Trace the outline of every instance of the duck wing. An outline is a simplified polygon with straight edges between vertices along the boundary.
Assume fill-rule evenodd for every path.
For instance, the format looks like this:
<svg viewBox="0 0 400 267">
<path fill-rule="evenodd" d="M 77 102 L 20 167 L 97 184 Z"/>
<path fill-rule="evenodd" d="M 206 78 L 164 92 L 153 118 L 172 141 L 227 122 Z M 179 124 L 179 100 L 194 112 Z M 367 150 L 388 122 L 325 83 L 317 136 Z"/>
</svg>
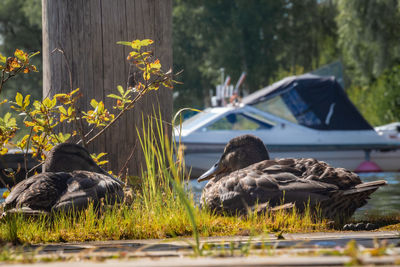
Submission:
<svg viewBox="0 0 400 267">
<path fill-rule="evenodd" d="M 267 169 L 263 166 L 257 165 L 252 165 L 247 168 L 235 171 L 220 179 L 211 180 L 204 190 L 202 196 L 202 202 L 211 209 L 227 211 L 231 213 L 238 212 L 245 212 L 254 205 L 268 203 L 271 208 L 285 203 L 296 203 L 298 208 L 303 207 L 306 202 L 317 203 L 328 199 L 332 191 L 338 190 L 338 186 L 316 181 L 303 179 L 299 177 L 301 173 L 294 168 L 270 165 Z"/>
<path fill-rule="evenodd" d="M 67 189 L 63 195 L 58 200 L 53 207 L 54 210 L 80 210 L 86 208 L 92 201 L 94 206 L 99 205 L 103 198 L 105 204 L 112 204 L 117 203 L 123 200 L 124 193 L 120 182 L 116 179 L 104 174 L 86 171 L 75 171 L 71 173 L 71 178 L 67 182 Z"/>
<path fill-rule="evenodd" d="M 5 209 L 8 210 L 14 208 L 19 208 L 26 207 L 35 210 L 39 210 L 50 211 L 52 207 L 67 188 L 66 182 L 71 176 L 67 173 L 56 173 L 49 172 L 45 173 L 42 173 L 31 177 L 17 184 L 13 189 L 5 201 Z"/>
</svg>

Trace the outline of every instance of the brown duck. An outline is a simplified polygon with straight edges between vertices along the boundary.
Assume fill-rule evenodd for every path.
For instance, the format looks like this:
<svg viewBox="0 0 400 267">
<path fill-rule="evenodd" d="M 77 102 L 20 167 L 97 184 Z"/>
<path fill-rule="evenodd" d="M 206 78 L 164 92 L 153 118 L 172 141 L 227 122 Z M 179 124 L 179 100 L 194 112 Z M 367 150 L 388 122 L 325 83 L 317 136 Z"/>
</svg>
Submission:
<svg viewBox="0 0 400 267">
<path fill-rule="evenodd" d="M 20 211 L 27 214 L 31 214 L 63 210 L 61 211 L 80 210 L 86 208 L 92 202 L 96 207 L 102 199 L 109 204 L 113 204 L 122 201 L 124 196 L 122 187 L 123 183 L 106 172 L 95 163 L 86 149 L 78 145 L 66 143 L 63 143 L 54 147 L 49 153 L 44 164 L 44 172 L 31 177 L 21 182 L 14 187 L 5 201 L 5 210 Z"/>
<path fill-rule="evenodd" d="M 308 203 L 312 209 L 318 208 L 323 217 L 335 220 L 345 220 L 353 214 L 356 209 L 366 204 L 370 194 L 386 183 L 384 180 L 362 183 L 358 175 L 343 168 L 334 168 L 323 162 L 309 158 L 291 159 L 293 158 L 270 160 L 266 147 L 260 139 L 251 135 L 243 135 L 233 139 L 227 144 L 219 161 L 209 170 L 197 179 L 200 181 L 211 179 L 202 191 L 201 204 L 218 212 L 225 212 L 229 214 L 244 213 L 257 207 L 267 206 L 271 208 L 287 203 L 293 203 L 299 211 L 303 211 Z"/>
</svg>

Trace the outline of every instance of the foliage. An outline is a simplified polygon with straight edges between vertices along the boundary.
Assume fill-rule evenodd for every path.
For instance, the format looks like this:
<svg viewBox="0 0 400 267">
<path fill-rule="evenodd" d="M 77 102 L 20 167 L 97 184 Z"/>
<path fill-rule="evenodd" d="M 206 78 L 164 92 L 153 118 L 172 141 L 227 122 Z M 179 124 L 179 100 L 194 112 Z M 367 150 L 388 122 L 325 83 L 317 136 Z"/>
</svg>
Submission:
<svg viewBox="0 0 400 267">
<path fill-rule="evenodd" d="M 158 90 L 160 86 L 172 88 L 174 81 L 172 77 L 172 72 L 162 72 L 160 60 L 152 58 L 152 52 L 143 49 L 152 44 L 152 40 L 147 39 L 143 40 L 135 40 L 131 42 L 117 42 L 121 44 L 130 46 L 133 51 L 128 54 L 128 60 L 142 72 L 143 82 L 138 81 L 134 87 L 125 89 L 121 86 L 117 87 L 119 94 L 111 94 L 107 96 L 116 99 L 116 103 L 113 109 L 119 110 L 115 116 L 105 106 L 103 102 L 92 99 L 90 103 L 93 109 L 86 111 L 81 111 L 77 106 L 77 101 L 82 95 L 78 88 L 67 94 L 56 94 L 51 98 L 47 97 L 42 101 L 35 100 L 31 105 L 30 94 L 24 97 L 21 93 L 17 93 L 11 107 L 25 117 L 24 125 L 30 129 L 30 133 L 14 144 L 24 152 L 31 148 L 34 157 L 45 160 L 44 151 L 48 151 L 55 145 L 66 141 L 72 136 L 78 135 L 82 144 L 86 146 L 102 134 L 110 127 L 128 110 L 133 108 L 136 102 L 149 91 Z M 10 78 L 18 74 L 28 72 L 32 69 L 36 70 L 34 66 L 29 64 L 29 56 L 20 50 L 16 50 L 15 57 L 6 60 L 0 59 L 6 65 L 0 65 L 0 69 L 9 75 L 0 81 L 4 83 Z M 0 121 L 0 130 L 6 134 L 0 140 L 1 153 L 7 153 L 6 145 L 10 145 L 10 140 L 17 130 L 14 119 L 9 112 Z M 63 133 L 55 130 L 63 123 L 72 123 L 74 127 L 71 133 Z M 91 128 L 88 132 L 84 132 L 83 122 Z M 98 160 L 103 154 L 92 156 L 101 163 L 106 163 Z"/>
<path fill-rule="evenodd" d="M 378 125 L 390 123 L 396 121 L 400 121 L 400 65 L 398 65 L 389 70 L 386 71 L 381 75 L 369 86 L 354 86 L 348 90 L 349 96 L 354 103 L 358 106 L 362 114 L 367 118 L 368 118 L 370 123 L 376 126 Z"/>
<path fill-rule="evenodd" d="M 16 47 L 30 54 L 36 51 L 40 51 L 42 48 L 41 25 L 41 0 L 2 0 L 0 3 L 0 51 L 6 55 L 10 55 L 14 52 Z M 28 93 L 32 95 L 32 99 L 41 99 L 42 93 L 42 75 L 39 73 L 32 73 L 28 76 L 22 76 L 18 79 L 14 79 L 8 82 L 6 87 L 2 93 L 3 98 L 13 98 L 18 90 L 24 94 Z M 36 67 L 40 70 L 42 65 L 42 60 L 40 56 L 35 58 Z M 0 114 L 4 115 L 8 111 L 4 111 L 8 107 L 4 106 L 0 106 Z"/>
<path fill-rule="evenodd" d="M 173 11 L 174 65 L 179 69 L 184 69 L 182 77 L 183 86 L 176 86 L 180 94 L 175 100 L 176 109 L 185 106 L 200 107 L 204 105 L 209 90 L 214 88 L 216 84 L 220 82 L 219 68 L 225 68 L 225 73 L 231 75 L 233 82 L 238 79 L 242 71 L 247 71 L 247 75 L 244 88 L 251 92 L 265 86 L 283 71 L 290 71 L 298 66 L 303 68 L 306 72 L 337 59 L 338 55 L 335 17 L 335 6 L 332 1 L 318 1 L 314 0 L 300 1 L 283 0 L 273 1 L 236 1 L 210 0 L 198 1 L 176 0 Z"/>
<path fill-rule="evenodd" d="M 337 21 L 339 38 L 338 43 L 342 52 L 344 61 L 347 66 L 346 70 L 351 77 L 352 82 L 357 85 L 367 85 L 382 74 L 387 69 L 399 64 L 400 62 L 400 51 L 398 47 L 398 41 L 400 37 L 399 25 L 398 22 L 400 18 L 399 1 L 375 1 L 355 0 L 353 1 L 339 0 L 337 5 L 338 9 Z"/>
</svg>

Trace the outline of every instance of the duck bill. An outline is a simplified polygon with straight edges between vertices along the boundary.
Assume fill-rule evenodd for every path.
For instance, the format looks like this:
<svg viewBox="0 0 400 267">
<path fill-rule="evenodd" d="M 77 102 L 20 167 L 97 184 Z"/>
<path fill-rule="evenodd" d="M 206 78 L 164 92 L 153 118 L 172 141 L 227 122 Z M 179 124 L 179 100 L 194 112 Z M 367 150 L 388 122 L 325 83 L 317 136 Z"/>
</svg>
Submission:
<svg viewBox="0 0 400 267">
<path fill-rule="evenodd" d="M 197 180 L 199 182 L 211 179 L 212 177 L 218 173 L 219 166 L 219 162 L 215 163 L 210 169 L 200 176 Z"/>
</svg>

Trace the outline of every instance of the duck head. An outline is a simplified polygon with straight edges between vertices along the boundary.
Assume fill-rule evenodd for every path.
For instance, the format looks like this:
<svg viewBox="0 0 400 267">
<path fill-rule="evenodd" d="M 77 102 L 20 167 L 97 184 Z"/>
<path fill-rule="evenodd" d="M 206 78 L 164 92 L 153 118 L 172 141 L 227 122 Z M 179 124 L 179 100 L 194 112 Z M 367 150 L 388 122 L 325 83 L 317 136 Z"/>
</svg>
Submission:
<svg viewBox="0 0 400 267">
<path fill-rule="evenodd" d="M 267 149 L 261 139 L 255 136 L 251 135 L 243 135 L 238 137 L 234 138 L 228 142 L 221 157 L 218 162 L 214 164 L 211 168 L 198 178 L 198 182 L 210 179 L 214 176 L 231 173 L 233 171 L 241 169 L 258 162 L 269 159 L 269 155 Z"/>
</svg>

